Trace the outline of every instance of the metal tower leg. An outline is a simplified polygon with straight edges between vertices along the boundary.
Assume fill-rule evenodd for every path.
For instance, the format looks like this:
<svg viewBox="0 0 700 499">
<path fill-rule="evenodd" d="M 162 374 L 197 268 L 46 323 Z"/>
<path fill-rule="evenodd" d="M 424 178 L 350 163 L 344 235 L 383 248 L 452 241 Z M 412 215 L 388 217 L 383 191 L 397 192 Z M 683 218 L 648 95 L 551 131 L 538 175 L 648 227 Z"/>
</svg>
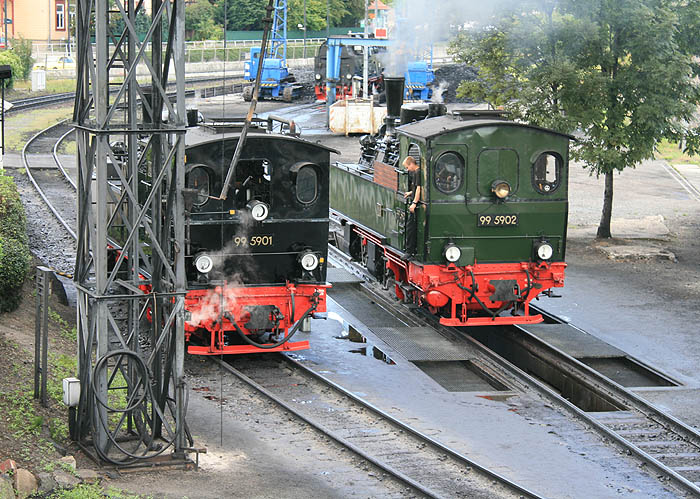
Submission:
<svg viewBox="0 0 700 499">
<path fill-rule="evenodd" d="M 79 238 L 75 277 L 78 290 L 79 371 L 81 398 L 74 424 L 76 438 L 84 443 L 90 434 L 96 455 L 102 460 L 124 465 L 156 456 L 169 449 L 179 458 L 191 444 L 185 423 L 184 388 L 184 298 L 186 287 L 183 250 L 185 246 L 184 171 L 186 109 L 184 90 L 184 0 L 152 0 L 152 19 L 146 33 L 136 32 L 137 17 L 146 16 L 144 0 L 77 0 L 77 28 L 79 68 L 74 117 L 78 134 L 79 199 L 78 210 Z M 137 67 L 146 68 L 151 79 L 146 86 L 137 80 Z M 174 105 L 165 91 L 169 81 L 176 84 Z M 117 152 L 116 141 L 124 145 L 126 155 Z"/>
</svg>

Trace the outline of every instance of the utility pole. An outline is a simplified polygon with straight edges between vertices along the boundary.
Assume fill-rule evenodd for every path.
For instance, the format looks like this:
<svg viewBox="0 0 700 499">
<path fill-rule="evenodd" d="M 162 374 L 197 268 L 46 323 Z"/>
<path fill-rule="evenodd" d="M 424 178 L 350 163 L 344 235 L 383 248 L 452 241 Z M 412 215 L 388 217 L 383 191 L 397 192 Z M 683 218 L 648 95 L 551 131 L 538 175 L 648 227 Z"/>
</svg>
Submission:
<svg viewBox="0 0 700 499">
<path fill-rule="evenodd" d="M 5 50 L 9 49 L 8 48 L 8 42 L 7 11 L 7 0 L 4 0 L 4 14 L 3 18 L 4 26 Z"/>
<path fill-rule="evenodd" d="M 64 22 L 66 27 L 67 33 L 67 55 L 71 55 L 71 45 L 70 22 L 70 0 L 66 0 L 66 9 Z"/>
<path fill-rule="evenodd" d="M 306 55 L 307 33 L 307 0 L 304 0 L 303 22 L 304 23 L 303 32 L 304 39 L 303 42 L 303 58 L 306 59 Z"/>
<path fill-rule="evenodd" d="M 327 38 L 330 38 L 330 0 L 327 0 Z"/>
<path fill-rule="evenodd" d="M 369 47 L 364 45 L 363 50 L 363 80 L 362 89 L 364 98 L 369 98 L 368 89 L 368 75 L 369 53 Z M 364 38 L 367 39 L 368 37 L 368 0 L 365 0 L 364 19 Z"/>
</svg>

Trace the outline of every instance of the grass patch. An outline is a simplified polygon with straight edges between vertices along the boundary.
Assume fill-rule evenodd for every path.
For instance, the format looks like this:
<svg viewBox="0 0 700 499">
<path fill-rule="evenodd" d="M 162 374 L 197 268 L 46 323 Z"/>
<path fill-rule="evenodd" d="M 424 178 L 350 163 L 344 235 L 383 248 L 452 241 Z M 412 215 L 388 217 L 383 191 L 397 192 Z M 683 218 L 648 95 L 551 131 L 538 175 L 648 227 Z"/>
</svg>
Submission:
<svg viewBox="0 0 700 499">
<path fill-rule="evenodd" d="M 113 499 L 137 499 L 144 496 L 132 495 L 110 487 L 106 489 L 96 484 L 80 484 L 69 490 L 61 490 L 54 492 L 48 497 L 51 499 L 102 499 L 106 498 Z"/>
<path fill-rule="evenodd" d="M 78 154 L 77 153 L 77 143 L 75 140 L 67 139 L 61 143 L 58 149 L 58 154 L 74 155 Z"/>
<path fill-rule="evenodd" d="M 60 79 L 50 80 L 46 79 L 46 88 L 45 92 L 48 94 L 55 93 L 59 93 L 74 92 L 76 88 L 76 79 Z M 31 79 L 15 83 L 15 89 L 18 91 L 31 91 Z M 34 95 L 38 95 L 40 93 L 35 91 Z"/>
<path fill-rule="evenodd" d="M 49 319 L 55 323 L 59 327 L 60 335 L 65 339 L 73 341 L 77 341 L 77 329 L 75 326 L 71 326 L 61 315 L 49 307 Z"/>
<path fill-rule="evenodd" d="M 696 156 L 691 156 L 683 152 L 678 143 L 672 143 L 665 139 L 657 145 L 657 150 L 655 155 L 656 159 L 662 159 L 672 164 L 696 164 L 700 163 L 700 158 Z"/>
<path fill-rule="evenodd" d="M 5 142 L 8 152 L 21 152 L 24 145 L 29 138 L 38 132 L 64 119 L 68 119 L 72 118 L 72 104 L 55 108 L 44 108 L 32 110 L 26 110 L 20 113 L 6 117 L 5 132 Z"/>
</svg>

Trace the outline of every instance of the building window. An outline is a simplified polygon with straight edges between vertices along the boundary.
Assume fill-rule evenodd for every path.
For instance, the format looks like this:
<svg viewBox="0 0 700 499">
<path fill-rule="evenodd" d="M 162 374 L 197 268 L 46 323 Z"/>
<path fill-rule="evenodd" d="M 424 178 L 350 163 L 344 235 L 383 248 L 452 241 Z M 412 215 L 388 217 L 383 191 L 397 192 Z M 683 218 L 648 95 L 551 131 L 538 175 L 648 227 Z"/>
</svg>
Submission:
<svg viewBox="0 0 700 499">
<path fill-rule="evenodd" d="M 57 2 L 55 6 L 56 18 L 56 30 L 66 30 L 65 21 L 65 2 Z"/>
</svg>

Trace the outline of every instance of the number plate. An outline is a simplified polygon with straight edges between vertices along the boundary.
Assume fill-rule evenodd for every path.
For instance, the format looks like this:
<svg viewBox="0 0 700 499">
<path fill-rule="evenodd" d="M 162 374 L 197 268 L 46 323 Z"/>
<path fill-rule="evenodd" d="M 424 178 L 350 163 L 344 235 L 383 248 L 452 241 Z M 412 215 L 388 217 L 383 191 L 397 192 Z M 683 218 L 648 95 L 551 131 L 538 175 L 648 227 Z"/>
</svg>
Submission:
<svg viewBox="0 0 700 499">
<path fill-rule="evenodd" d="M 507 215 L 477 215 L 477 227 L 489 227 L 512 226 L 517 226 L 519 222 L 519 218 L 518 214 L 511 214 Z"/>
</svg>

